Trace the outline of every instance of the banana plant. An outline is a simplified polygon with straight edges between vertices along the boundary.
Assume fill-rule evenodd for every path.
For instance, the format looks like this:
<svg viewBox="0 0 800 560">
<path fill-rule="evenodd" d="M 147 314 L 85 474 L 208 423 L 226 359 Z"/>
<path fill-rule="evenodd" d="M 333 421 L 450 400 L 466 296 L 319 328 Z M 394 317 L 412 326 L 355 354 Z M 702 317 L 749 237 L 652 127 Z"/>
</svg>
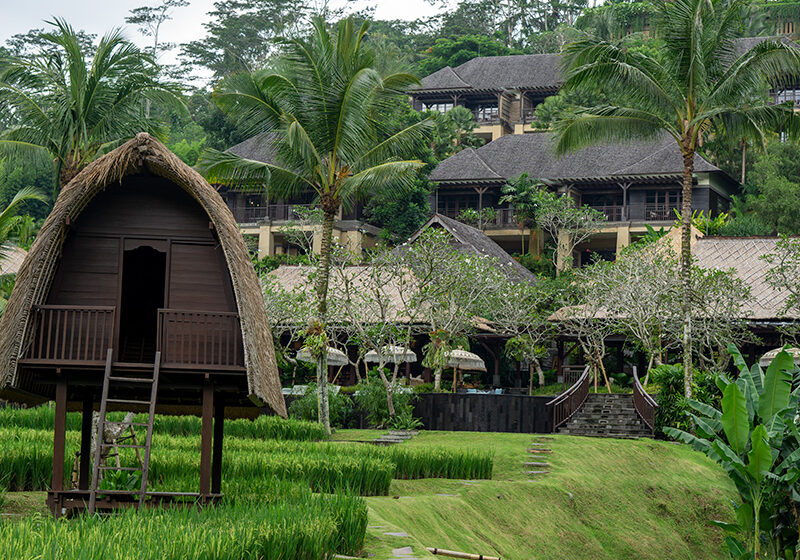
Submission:
<svg viewBox="0 0 800 560">
<path fill-rule="evenodd" d="M 764 372 L 758 363 L 749 368 L 737 347 L 730 345 L 728 349 L 740 374 L 735 380 L 723 374 L 718 375 L 716 382 L 722 393 L 721 410 L 693 400 L 689 401 L 695 434 L 674 428 L 664 428 L 666 434 L 699 450 L 721 465 L 735 485 L 741 499 L 735 506 L 735 523 L 713 522 L 727 532 L 725 541 L 732 558 L 739 560 L 786 559 L 800 560 L 798 537 L 800 533 L 800 496 L 798 482 L 800 478 L 800 409 L 798 405 L 799 387 L 793 391 L 791 387 L 800 385 L 800 371 L 795 366 L 793 358 L 785 351 L 780 351 Z"/>
</svg>

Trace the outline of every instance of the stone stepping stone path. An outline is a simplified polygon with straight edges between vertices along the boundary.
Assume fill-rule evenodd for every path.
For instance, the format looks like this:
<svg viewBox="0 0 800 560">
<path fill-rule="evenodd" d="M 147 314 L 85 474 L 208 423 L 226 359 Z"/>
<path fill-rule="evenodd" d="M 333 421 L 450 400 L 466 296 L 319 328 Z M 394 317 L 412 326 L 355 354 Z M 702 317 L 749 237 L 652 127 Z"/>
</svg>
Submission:
<svg viewBox="0 0 800 560">
<path fill-rule="evenodd" d="M 389 432 L 378 437 L 371 442 L 376 445 L 391 445 L 404 442 L 417 435 L 420 431 L 391 430 Z"/>
<path fill-rule="evenodd" d="M 552 451 L 543 441 L 552 441 L 554 438 L 546 436 L 537 436 L 534 442 L 530 443 L 527 451 L 528 455 L 527 460 L 523 463 L 524 473 L 531 478 L 539 478 L 550 473 L 550 465 L 547 461 Z"/>
</svg>

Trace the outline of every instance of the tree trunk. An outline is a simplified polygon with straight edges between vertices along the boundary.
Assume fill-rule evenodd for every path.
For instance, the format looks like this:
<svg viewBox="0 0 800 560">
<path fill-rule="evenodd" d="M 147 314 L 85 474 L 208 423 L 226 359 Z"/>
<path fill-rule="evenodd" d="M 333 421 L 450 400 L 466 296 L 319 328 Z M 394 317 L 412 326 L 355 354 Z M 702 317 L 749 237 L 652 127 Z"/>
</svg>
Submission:
<svg viewBox="0 0 800 560">
<path fill-rule="evenodd" d="M 529 362 L 529 395 L 532 395 L 534 390 L 533 386 L 534 376 L 534 367 L 533 362 Z"/>
<path fill-rule="evenodd" d="M 742 139 L 741 144 L 741 175 L 740 184 L 743 185 L 745 184 L 746 176 L 746 146 L 747 148 L 746 140 Z"/>
<path fill-rule="evenodd" d="M 322 233 L 320 261 L 316 287 L 318 303 L 317 315 L 323 333 L 325 332 L 327 317 L 327 296 L 330 270 L 332 235 L 335 212 L 323 207 L 324 215 Z M 327 375 L 327 349 L 323 347 L 317 362 L 318 404 L 319 420 L 328 435 L 331 433 L 329 407 Z"/>
<path fill-rule="evenodd" d="M 441 387 L 442 369 L 441 367 L 436 367 L 435 371 L 434 372 L 434 389 L 435 391 L 439 391 Z"/>
<path fill-rule="evenodd" d="M 536 358 L 533 358 L 533 363 L 535 367 L 536 371 L 538 375 L 538 382 L 540 387 L 545 386 L 545 379 L 543 370 L 542 370 L 540 361 Z"/>
<path fill-rule="evenodd" d="M 384 364 L 379 364 L 378 371 L 386 390 L 387 398 L 387 408 L 390 418 L 392 419 L 396 416 L 393 400 L 393 386 L 396 375 L 396 370 L 391 381 L 385 376 Z"/>
<path fill-rule="evenodd" d="M 684 388 L 686 398 L 691 398 L 693 381 L 692 376 L 692 348 L 691 323 L 692 319 L 691 298 L 691 230 L 693 171 L 695 149 L 689 146 L 689 138 L 683 141 L 683 156 L 684 164 L 681 219 L 681 249 L 680 270 L 682 285 L 681 307 L 683 328 Z"/>
</svg>

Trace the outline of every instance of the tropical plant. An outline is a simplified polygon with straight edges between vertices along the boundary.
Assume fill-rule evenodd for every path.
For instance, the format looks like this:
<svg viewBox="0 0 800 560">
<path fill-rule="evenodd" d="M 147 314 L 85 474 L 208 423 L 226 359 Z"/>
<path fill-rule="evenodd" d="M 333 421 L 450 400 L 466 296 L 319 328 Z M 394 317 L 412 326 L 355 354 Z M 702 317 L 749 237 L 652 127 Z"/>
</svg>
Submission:
<svg viewBox="0 0 800 560">
<path fill-rule="evenodd" d="M 425 139 L 430 123 L 426 119 L 388 136 L 382 134 L 381 114 L 404 95 L 405 89 L 418 81 L 412 75 L 401 73 L 382 77 L 375 69 L 374 53 L 363 43 L 369 26 L 366 22 L 356 30 L 352 18 L 342 20 L 333 35 L 322 17 L 314 17 L 311 37 L 284 40 L 285 52 L 272 69 L 234 75 L 222 81 L 215 92 L 215 100 L 248 134 L 271 133 L 274 137 L 279 160 L 275 164 L 244 159 L 228 152 L 207 151 L 198 166 L 210 180 L 226 184 L 241 184 L 261 188 L 266 184 L 275 196 L 291 197 L 303 192 L 314 193 L 324 213 L 319 264 L 316 277 L 317 314 L 309 328 L 310 333 L 324 334 L 328 313 L 327 296 L 330 271 L 332 235 L 335 216 L 342 206 L 349 207 L 358 199 L 373 197 L 391 198 L 411 186 L 422 162 L 402 158 Z M 318 382 L 321 390 L 320 420 L 329 431 L 326 383 L 327 366 L 322 344 L 316 357 Z"/>
<path fill-rule="evenodd" d="M 769 133 L 780 129 L 793 115 L 792 103 L 770 105 L 763 102 L 768 84 L 775 85 L 800 72 L 800 50 L 779 40 L 766 39 L 740 55 L 736 43 L 745 14 L 745 3 L 735 0 L 655 0 L 653 25 L 663 42 L 657 57 L 589 36 L 569 45 L 565 51 L 566 73 L 564 89 L 610 92 L 612 103 L 590 107 L 566 116 L 559 126 L 557 152 L 562 153 L 605 141 L 624 141 L 666 133 L 677 143 L 683 160 L 682 228 L 680 269 L 684 287 L 681 300 L 686 395 L 691 396 L 691 368 L 692 346 L 690 276 L 691 263 L 690 223 L 695 155 L 705 137 L 713 133 L 739 138 L 750 138 L 764 144 Z"/>
<path fill-rule="evenodd" d="M 54 164 L 55 185 L 58 190 L 65 185 L 85 166 L 105 151 L 143 131 L 159 133 L 159 123 L 144 116 L 143 102 L 148 99 L 159 102 L 161 106 L 182 109 L 183 105 L 177 96 L 175 88 L 156 81 L 153 60 L 125 38 L 119 30 L 112 31 L 101 39 L 92 57 L 77 32 L 64 20 L 56 19 L 49 23 L 54 31 L 40 34 L 46 46 L 37 54 L 8 57 L 0 62 L 0 104 L 12 113 L 12 125 L 0 133 L 0 151 L 15 157 L 28 157 L 40 162 Z"/>
<path fill-rule="evenodd" d="M 386 385 L 379 376 L 378 368 L 373 368 L 367 377 L 358 384 L 358 389 L 355 395 L 355 400 L 371 426 L 378 427 L 392 426 L 396 424 L 412 424 L 413 412 L 412 404 L 415 394 L 409 389 L 404 389 L 398 386 L 394 386 L 391 392 L 392 408 L 388 406 Z"/>
<path fill-rule="evenodd" d="M 541 204 L 541 191 L 547 187 L 540 181 L 529 178 L 528 173 L 523 173 L 516 179 L 509 180 L 507 184 L 502 187 L 502 195 L 499 200 L 499 204 L 509 204 L 513 209 L 514 217 L 518 224 L 521 236 L 521 253 L 525 254 L 525 244 L 523 232 L 525 227 L 530 228 L 530 239 L 528 247 L 528 254 L 539 254 L 539 248 L 537 240 L 537 234 L 538 226 L 536 220 L 536 213 L 539 209 Z"/>
<path fill-rule="evenodd" d="M 779 353 L 764 372 L 758 364 L 748 367 L 738 350 L 732 345 L 728 348 L 739 371 L 739 377 L 735 381 L 722 374 L 715 380 L 722 393 L 721 409 L 690 399 L 689 404 L 694 411 L 688 414 L 693 422 L 696 435 L 676 428 L 664 428 L 665 433 L 691 445 L 722 465 L 738 490 L 740 503 L 736 505 L 736 522 L 731 524 L 716 522 L 727 531 L 726 543 L 732 557 L 738 559 L 797 558 L 800 553 L 798 546 L 800 519 L 797 514 L 800 501 L 798 482 L 800 478 L 800 433 L 798 429 L 799 397 L 800 389 L 792 391 L 793 373 L 797 383 L 800 376 L 792 358 L 785 350 Z"/>
</svg>

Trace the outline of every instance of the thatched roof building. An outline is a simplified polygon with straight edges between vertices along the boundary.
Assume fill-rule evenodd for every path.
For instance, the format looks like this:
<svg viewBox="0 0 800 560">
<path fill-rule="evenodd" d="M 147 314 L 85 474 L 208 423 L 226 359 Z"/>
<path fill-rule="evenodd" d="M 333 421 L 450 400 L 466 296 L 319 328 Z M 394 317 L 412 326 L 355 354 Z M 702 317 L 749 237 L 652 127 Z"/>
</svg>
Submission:
<svg viewBox="0 0 800 560">
<path fill-rule="evenodd" d="M 177 255 L 172 257 L 172 268 L 167 268 L 167 295 L 161 298 L 168 297 L 185 309 L 214 281 L 232 291 L 227 316 L 236 316 L 243 358 L 241 366 L 250 400 L 266 404 L 279 415 L 286 415 L 275 359 L 272 340 L 259 282 L 236 222 L 219 194 L 197 173 L 150 135 L 141 132 L 133 139 L 87 166 L 60 193 L 54 207 L 20 269 L 15 288 L 0 322 L 0 388 L 5 398 L 34 404 L 53 398 L 53 383 L 49 381 L 50 370 L 33 370 L 25 366 L 37 335 L 34 318 L 38 309 L 52 302 L 53 294 L 77 294 L 87 301 L 93 301 L 92 286 L 82 286 L 84 279 L 113 282 L 116 290 L 122 291 L 122 254 L 133 248 L 149 244 L 158 247 L 181 239 L 181 224 L 170 222 L 169 216 L 191 211 L 191 223 L 206 227 L 201 254 L 221 254 L 224 261 L 217 272 L 199 262 L 196 270 L 191 267 L 192 259 L 196 260 L 198 242 L 185 242 L 184 269 L 176 270 Z M 123 217 L 138 212 L 121 238 L 120 248 L 104 253 L 95 248 L 79 251 L 64 244 L 74 235 L 86 235 L 92 224 L 99 223 L 108 228 L 120 227 Z M 92 263 L 95 268 L 84 275 L 74 275 L 75 281 L 68 288 L 55 282 L 68 257 L 77 263 Z M 166 210 L 132 204 L 113 206 L 113 196 L 143 197 L 145 193 L 154 200 L 167 196 Z M 173 411 L 196 412 L 200 402 L 182 402 L 179 395 L 170 393 L 163 402 L 172 401 Z M 151 231 L 137 221 L 143 216 L 153 221 Z M 110 204 L 125 216 L 115 216 L 104 210 Z M 213 367 L 194 364 L 195 371 L 212 371 Z M 93 367 L 94 362 L 85 356 L 80 367 Z M 166 241 L 135 240 L 162 236 Z M 158 228 L 167 232 L 157 236 L 149 232 Z M 205 294 L 206 301 L 212 301 L 216 294 Z M 78 406 L 70 393 L 70 407 Z M 178 272 L 184 284 L 176 286 Z M 119 337 L 119 325 L 110 337 Z M 49 340 L 38 343 L 40 352 Z M 221 341 L 204 343 L 219 347 Z M 230 413 L 236 415 L 236 403 Z"/>
</svg>

